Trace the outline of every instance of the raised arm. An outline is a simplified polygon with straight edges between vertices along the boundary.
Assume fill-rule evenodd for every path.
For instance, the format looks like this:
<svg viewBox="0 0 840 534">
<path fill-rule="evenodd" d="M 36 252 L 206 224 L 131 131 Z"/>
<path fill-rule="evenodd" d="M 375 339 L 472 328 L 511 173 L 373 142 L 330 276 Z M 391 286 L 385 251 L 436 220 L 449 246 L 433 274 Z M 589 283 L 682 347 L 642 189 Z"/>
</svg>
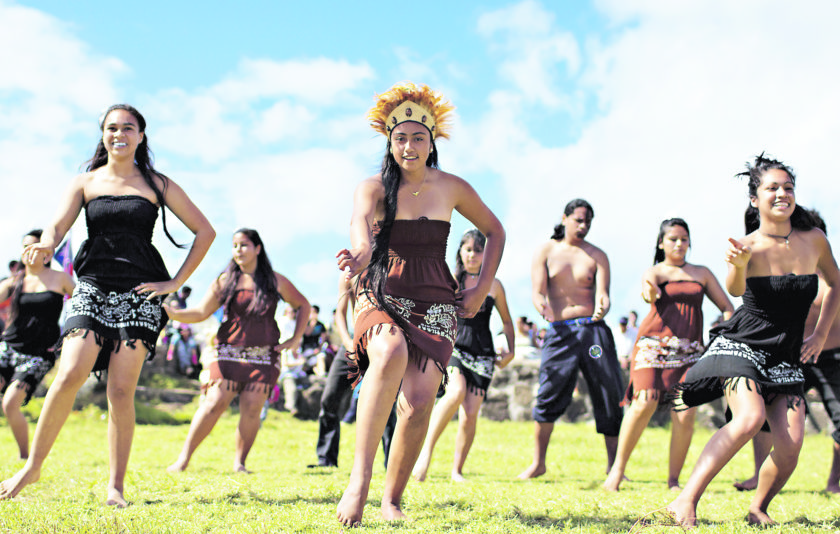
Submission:
<svg viewBox="0 0 840 534">
<path fill-rule="evenodd" d="M 351 249 L 342 249 L 336 255 L 339 269 L 345 272 L 347 280 L 351 279 L 365 269 L 370 261 L 372 250 L 372 229 L 377 206 L 383 197 L 385 191 L 378 176 L 364 180 L 358 185 L 354 194 L 354 204 L 350 227 L 351 241 Z"/>
<path fill-rule="evenodd" d="M 816 361 L 822 350 L 836 316 L 840 307 L 840 272 L 832 253 L 830 245 L 822 234 L 817 241 L 820 252 L 817 267 L 821 273 L 827 287 L 822 303 L 819 316 L 813 334 L 804 340 L 801 351 L 801 361 L 805 362 L 809 360 Z"/>
<path fill-rule="evenodd" d="M 549 302 L 548 289 L 547 254 L 551 244 L 550 242 L 540 246 L 532 258 L 531 269 L 532 301 L 539 314 L 549 322 L 554 322 L 553 312 Z"/>
<path fill-rule="evenodd" d="M 90 174 L 83 174 L 75 177 L 61 199 L 58 210 L 51 225 L 45 228 L 39 241 L 26 247 L 22 255 L 22 261 L 31 265 L 42 263 L 52 259 L 55 248 L 61 241 L 72 226 L 77 218 L 84 204 L 84 185 Z"/>
<path fill-rule="evenodd" d="M 206 218 L 185 193 L 175 182 L 169 180 L 164 195 L 165 204 L 175 216 L 194 234 L 194 239 L 186 258 L 177 273 L 170 281 L 162 282 L 151 282 L 138 285 L 135 290 L 149 298 L 175 292 L 186 282 L 204 257 L 216 235 L 215 231 Z"/>
<path fill-rule="evenodd" d="M 172 307 L 164 302 L 163 307 L 171 319 L 185 323 L 198 323 L 210 317 L 222 304 L 219 300 L 223 283 L 224 274 L 214 281 L 203 298 L 197 305 L 187 308 L 181 309 Z"/>
<path fill-rule="evenodd" d="M 714 275 L 708 268 L 703 267 L 703 284 L 705 289 L 705 293 L 709 298 L 718 308 L 722 312 L 724 320 L 728 320 L 734 311 L 734 307 L 730 300 Z"/>
<path fill-rule="evenodd" d="M 466 317 L 472 317 L 480 308 L 492 286 L 501 260 L 506 238 L 505 231 L 500 221 L 484 203 L 469 183 L 457 177 L 452 177 L 454 181 L 455 201 L 454 208 L 474 225 L 486 238 L 484 253 L 480 274 L 475 287 L 461 292 L 461 306 L 460 315 Z"/>
<path fill-rule="evenodd" d="M 730 245 L 726 253 L 725 258 L 729 266 L 726 278 L 726 288 L 730 295 L 737 297 L 743 295 L 746 289 L 746 279 L 747 269 L 752 252 L 750 247 L 739 241 L 732 238 L 728 238 Z"/>
<path fill-rule="evenodd" d="M 294 333 L 291 338 L 280 344 L 278 350 L 295 349 L 300 345 L 302 338 L 310 313 L 310 305 L 308 301 L 289 280 L 279 273 L 275 273 L 277 284 L 277 290 L 285 302 L 296 310 L 296 320 Z"/>
</svg>

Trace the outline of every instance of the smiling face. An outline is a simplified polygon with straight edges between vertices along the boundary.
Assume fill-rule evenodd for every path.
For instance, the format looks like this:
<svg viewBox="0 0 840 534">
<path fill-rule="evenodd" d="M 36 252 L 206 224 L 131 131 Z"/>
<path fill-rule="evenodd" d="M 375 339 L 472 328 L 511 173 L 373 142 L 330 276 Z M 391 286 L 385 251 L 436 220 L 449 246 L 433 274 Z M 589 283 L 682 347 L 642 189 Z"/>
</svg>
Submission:
<svg viewBox="0 0 840 534">
<path fill-rule="evenodd" d="M 459 250 L 460 257 L 466 272 L 471 274 L 475 274 L 479 273 L 483 261 L 484 249 L 478 246 L 474 239 L 470 238 L 463 243 Z"/>
<path fill-rule="evenodd" d="M 753 207 L 757 208 L 761 217 L 766 217 L 778 221 L 790 218 L 796 205 L 795 200 L 794 184 L 790 175 L 782 169 L 769 169 L 761 176 L 761 183 L 756 190 L 756 196 L 750 198 L 750 202 Z"/>
<path fill-rule="evenodd" d="M 664 251 L 665 259 L 670 263 L 679 265 L 685 263 L 685 257 L 690 246 L 689 234 L 685 228 L 679 225 L 673 225 L 668 227 L 658 247 Z"/>
<path fill-rule="evenodd" d="M 110 156 L 126 156 L 131 155 L 132 159 L 137 148 L 143 140 L 144 134 L 140 130 L 137 118 L 127 110 L 119 109 L 113 109 L 105 118 L 103 122 L 103 133 L 102 140 L 106 150 Z"/>
<path fill-rule="evenodd" d="M 256 266 L 257 258 L 261 250 L 261 246 L 255 245 L 244 233 L 236 233 L 233 237 L 233 260 L 243 271 Z"/>
<path fill-rule="evenodd" d="M 426 162 L 433 149 L 431 135 L 428 129 L 420 123 L 412 122 L 405 122 L 395 127 L 391 134 L 391 146 L 390 151 L 400 168 L 406 171 L 416 171 L 426 166 Z"/>
<path fill-rule="evenodd" d="M 562 223 L 565 227 L 565 237 L 571 241 L 580 241 L 584 240 L 590 229 L 592 217 L 590 210 L 585 207 L 576 207 L 571 214 L 563 216 Z"/>
</svg>

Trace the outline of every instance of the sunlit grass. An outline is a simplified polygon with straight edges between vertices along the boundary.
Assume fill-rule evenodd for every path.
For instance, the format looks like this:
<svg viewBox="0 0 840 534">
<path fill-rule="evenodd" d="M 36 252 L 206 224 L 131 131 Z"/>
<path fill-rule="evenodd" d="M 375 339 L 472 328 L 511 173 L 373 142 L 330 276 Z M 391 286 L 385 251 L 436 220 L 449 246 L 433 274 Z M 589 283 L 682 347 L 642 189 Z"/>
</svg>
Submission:
<svg viewBox="0 0 840 534">
<path fill-rule="evenodd" d="M 164 470 L 177 456 L 187 431 L 187 425 L 137 425 L 125 496 L 134 504 L 123 511 L 103 506 L 107 476 L 106 424 L 104 411 L 91 407 L 72 414 L 43 470 L 41 481 L 29 487 L 14 501 L 0 503 L 0 532 L 338 532 L 334 508 L 349 478 L 354 427 L 345 425 L 339 470 L 306 469 L 315 459 L 316 423 L 296 420 L 285 413 L 271 412 L 247 462 L 254 475 L 235 475 L 231 470 L 237 413 L 228 413 L 197 452 L 187 473 L 172 475 Z M 407 532 L 626 532 L 641 513 L 666 505 L 673 496 L 666 488 L 668 430 L 647 429 L 626 473 L 631 479 L 619 494 L 608 494 L 599 489 L 606 469 L 603 441 L 589 424 L 557 425 L 549 450 L 549 472 L 540 479 L 521 483 L 514 478 L 531 462 L 533 424 L 482 421 L 465 472 L 468 483 L 456 484 L 449 481 L 455 428 L 451 425 L 440 442 L 426 483 L 410 482 L 403 505 L 412 520 L 391 525 L 378 518 L 384 471 L 380 456 L 377 460 L 362 532 L 394 531 Z M 840 498 L 822 493 L 830 462 L 831 439 L 824 435 L 808 435 L 799 466 L 782 494 L 771 504 L 771 516 L 785 523 L 769 532 L 840 532 Z M 756 532 L 742 520 L 752 494 L 736 492 L 730 483 L 751 473 L 752 463 L 748 446 L 712 483 L 701 502 L 699 532 Z M 20 466 L 10 431 L 0 418 L 0 477 L 8 477 Z M 710 431 L 698 429 L 689 459 L 689 467 L 709 437 Z M 174 418 L 193 414 L 195 402 Z M 667 531 L 652 527 L 648 532 Z"/>
</svg>

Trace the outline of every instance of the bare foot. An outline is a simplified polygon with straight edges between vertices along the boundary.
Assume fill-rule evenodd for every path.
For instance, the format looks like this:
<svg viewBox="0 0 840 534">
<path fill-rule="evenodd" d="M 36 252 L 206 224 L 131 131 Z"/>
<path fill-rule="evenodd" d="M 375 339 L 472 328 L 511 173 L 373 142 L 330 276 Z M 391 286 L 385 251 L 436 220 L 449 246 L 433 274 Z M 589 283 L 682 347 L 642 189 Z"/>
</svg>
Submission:
<svg viewBox="0 0 840 534">
<path fill-rule="evenodd" d="M 752 491 L 756 489 L 758 480 L 756 476 L 750 478 L 740 482 L 733 483 L 733 486 L 739 491 Z"/>
<path fill-rule="evenodd" d="M 517 478 L 521 480 L 525 480 L 538 477 L 543 475 L 546 473 L 546 469 L 545 465 L 531 464 L 527 469 L 520 474 Z"/>
<path fill-rule="evenodd" d="M 748 512 L 746 519 L 749 524 L 752 525 L 765 527 L 775 525 L 776 523 L 766 512 L 759 509 L 751 507 Z"/>
<path fill-rule="evenodd" d="M 681 487 L 679 483 L 678 479 L 673 478 L 669 478 L 667 482 L 667 483 L 669 490 L 674 491 L 681 491 Z"/>
<path fill-rule="evenodd" d="M 689 502 L 685 503 L 675 500 L 668 505 L 665 509 L 682 527 L 687 529 L 696 527 L 697 523 L 695 506 Z"/>
<path fill-rule="evenodd" d="M 422 482 L 426 479 L 427 473 L 430 463 L 431 458 L 426 455 L 424 451 L 422 451 L 416 463 L 412 472 L 412 476 L 417 482 Z"/>
<path fill-rule="evenodd" d="M 109 488 L 107 493 L 108 497 L 105 503 L 108 506 L 114 506 L 118 508 L 123 508 L 128 507 L 130 503 L 124 499 L 123 492 L 114 488 Z"/>
<path fill-rule="evenodd" d="M 166 469 L 167 471 L 172 473 L 181 472 L 185 471 L 188 465 L 188 460 L 183 460 L 180 458 Z"/>
<path fill-rule="evenodd" d="M 337 507 L 337 518 L 340 523 L 347 527 L 357 527 L 361 526 L 361 522 L 367 497 L 367 485 L 361 485 L 365 488 L 359 487 L 359 484 L 354 484 L 352 477 Z"/>
<path fill-rule="evenodd" d="M 454 482 L 458 483 L 462 483 L 466 482 L 466 480 L 461 473 L 458 473 L 453 471 L 451 474 L 451 480 Z"/>
<path fill-rule="evenodd" d="M 243 464 L 237 464 L 235 465 L 234 466 L 234 472 L 238 473 L 251 474 L 252 474 L 252 471 L 248 470 Z"/>
<path fill-rule="evenodd" d="M 832 483 L 828 483 L 825 489 L 825 491 L 833 494 L 840 494 L 840 485 L 836 482 Z"/>
<path fill-rule="evenodd" d="M 407 519 L 407 517 L 401 510 L 398 505 L 390 502 L 383 502 L 381 506 L 381 513 L 384 520 L 389 521 L 399 521 Z"/>
<path fill-rule="evenodd" d="M 610 471 L 605 481 L 602 486 L 605 491 L 614 492 L 618 492 L 622 481 L 624 477 L 620 477 Z"/>
<path fill-rule="evenodd" d="M 27 464 L 12 477 L 0 483 L 0 500 L 12 499 L 26 486 L 37 481 L 40 475 L 40 469 L 31 468 Z"/>
</svg>

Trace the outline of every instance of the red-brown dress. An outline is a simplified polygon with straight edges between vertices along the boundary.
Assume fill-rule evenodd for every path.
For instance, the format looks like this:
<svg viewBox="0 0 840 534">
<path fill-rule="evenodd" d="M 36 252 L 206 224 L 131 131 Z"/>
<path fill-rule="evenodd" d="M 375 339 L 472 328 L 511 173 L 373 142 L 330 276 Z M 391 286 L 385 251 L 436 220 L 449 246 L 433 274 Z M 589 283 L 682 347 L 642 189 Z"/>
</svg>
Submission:
<svg viewBox="0 0 840 534">
<path fill-rule="evenodd" d="M 240 391 L 251 391 L 260 390 L 267 393 L 274 387 L 279 376 L 281 363 L 276 347 L 279 343 L 280 331 L 274 318 L 277 304 L 271 304 L 264 314 L 254 315 L 245 313 L 254 295 L 254 289 L 238 289 L 229 305 L 225 307 L 225 313 L 216 336 L 217 344 L 210 365 L 210 386 L 225 382 L 228 388 Z"/>
<path fill-rule="evenodd" d="M 696 281 L 669 281 L 659 285 L 662 296 L 652 304 L 651 309 L 640 325 L 637 339 L 631 357 L 630 380 L 625 396 L 624 404 L 628 403 L 645 390 L 653 391 L 651 398 L 665 400 L 663 393 L 667 392 L 684 379 L 685 372 L 703 355 L 703 321 L 702 306 L 705 290 L 703 285 Z"/>
<path fill-rule="evenodd" d="M 395 220 L 391 231 L 388 262 L 389 273 L 385 289 L 386 297 L 406 322 L 399 324 L 382 309 L 377 306 L 373 298 L 360 289 L 357 296 L 354 314 L 355 322 L 354 333 L 355 359 L 362 373 L 368 368 L 367 342 L 371 334 L 380 332 L 383 327 L 402 330 L 408 345 L 409 358 L 423 370 L 430 359 L 443 374 L 450 359 L 457 332 L 455 294 L 458 286 L 445 262 L 446 246 L 450 228 L 450 222 L 423 218 L 418 220 Z"/>
</svg>

